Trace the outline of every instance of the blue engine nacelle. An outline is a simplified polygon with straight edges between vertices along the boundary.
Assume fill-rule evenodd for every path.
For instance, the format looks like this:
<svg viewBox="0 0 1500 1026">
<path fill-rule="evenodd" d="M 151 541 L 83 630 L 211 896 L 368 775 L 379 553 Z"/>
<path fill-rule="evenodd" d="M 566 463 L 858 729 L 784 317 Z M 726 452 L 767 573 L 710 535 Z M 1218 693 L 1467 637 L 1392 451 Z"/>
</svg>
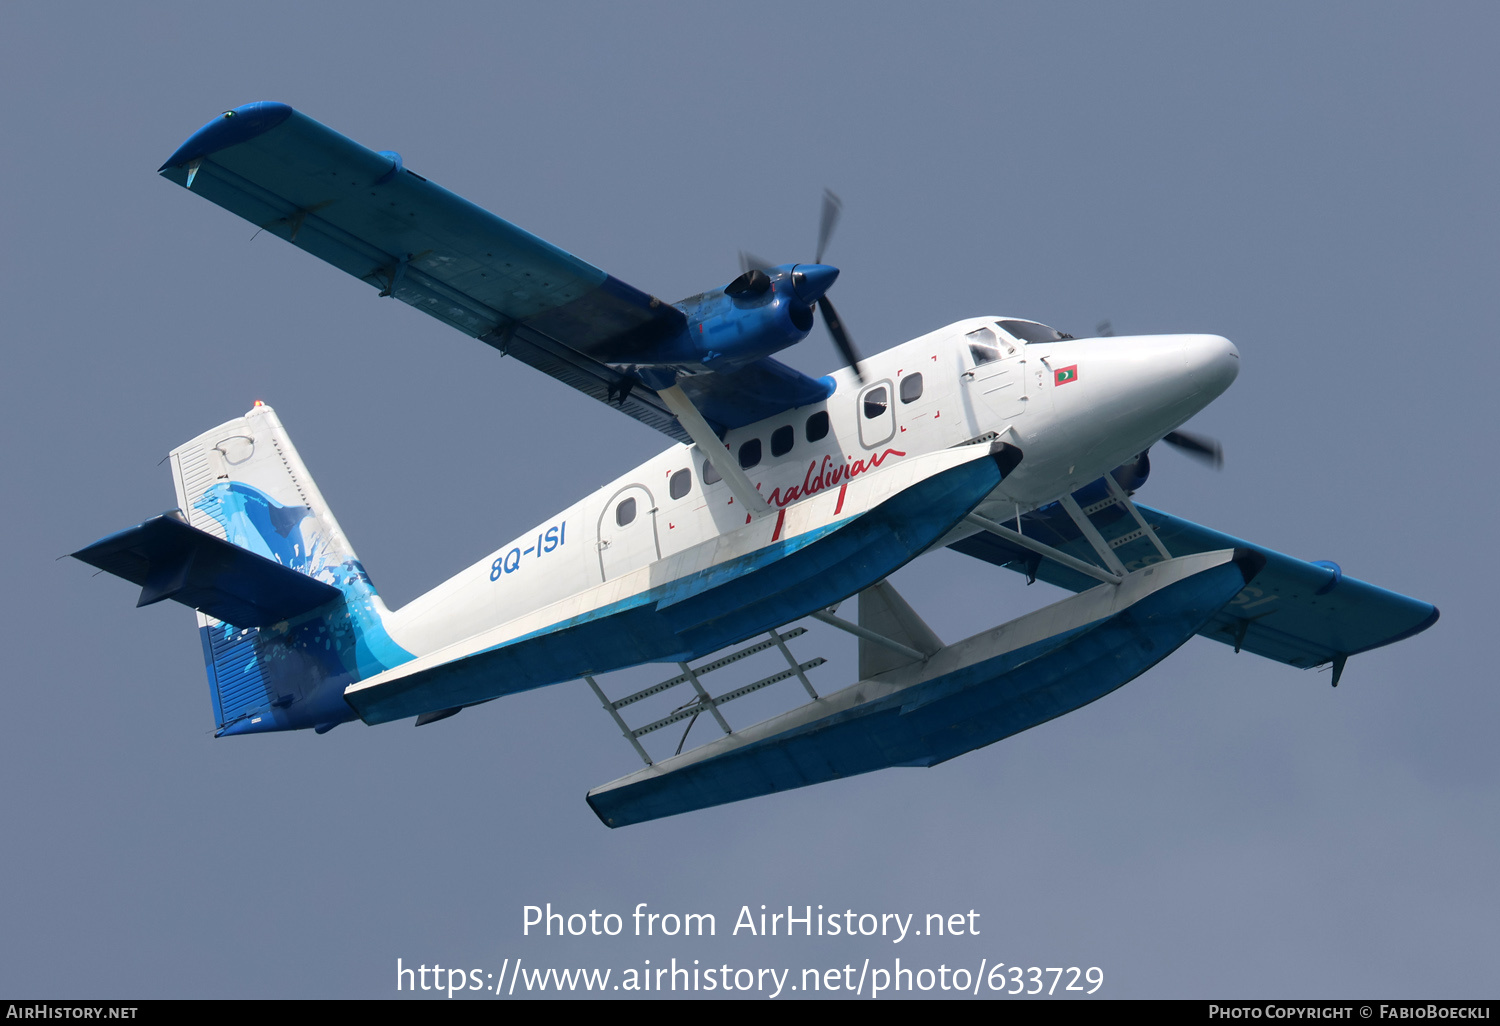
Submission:
<svg viewBox="0 0 1500 1026">
<path fill-rule="evenodd" d="M 838 268 L 819 264 L 789 265 L 747 271 L 723 288 L 706 292 L 674 304 L 688 318 L 685 331 L 672 340 L 654 346 L 649 352 L 633 354 L 633 363 L 648 379 L 655 377 L 648 368 L 672 368 L 690 372 L 704 369 L 725 374 L 800 342 L 807 337 L 814 323 L 813 308 L 838 275 Z"/>
</svg>

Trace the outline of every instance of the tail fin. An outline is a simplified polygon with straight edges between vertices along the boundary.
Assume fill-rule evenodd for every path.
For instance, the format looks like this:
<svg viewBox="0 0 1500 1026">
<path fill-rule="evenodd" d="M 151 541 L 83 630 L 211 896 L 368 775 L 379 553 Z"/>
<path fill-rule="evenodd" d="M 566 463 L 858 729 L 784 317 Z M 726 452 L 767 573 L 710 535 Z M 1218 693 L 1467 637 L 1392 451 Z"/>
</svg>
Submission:
<svg viewBox="0 0 1500 1026">
<path fill-rule="evenodd" d="M 272 408 L 259 402 L 246 414 L 210 430 L 173 450 L 170 455 L 179 506 L 192 526 L 273 559 L 300 572 L 334 583 L 329 575 L 338 564 L 355 561 L 355 554 L 301 461 Z"/>
<path fill-rule="evenodd" d="M 272 409 L 258 401 L 247 414 L 202 434 L 170 453 L 179 506 L 190 525 L 339 589 L 345 601 L 311 614 L 265 627 L 241 628 L 197 612 L 219 736 L 312 727 L 322 732 L 355 716 L 342 697 L 344 686 L 411 658 L 385 631 L 388 612 Z"/>
</svg>

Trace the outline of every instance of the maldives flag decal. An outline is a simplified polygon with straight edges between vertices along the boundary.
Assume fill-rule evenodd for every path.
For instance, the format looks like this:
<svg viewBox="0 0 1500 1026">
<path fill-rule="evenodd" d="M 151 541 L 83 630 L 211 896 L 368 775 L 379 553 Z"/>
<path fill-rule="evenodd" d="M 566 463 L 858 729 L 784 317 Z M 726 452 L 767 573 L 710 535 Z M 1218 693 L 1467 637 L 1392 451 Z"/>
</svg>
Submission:
<svg viewBox="0 0 1500 1026">
<path fill-rule="evenodd" d="M 1078 375 L 1077 364 L 1055 370 L 1054 374 L 1055 380 L 1055 385 L 1061 385 L 1078 380 Z"/>
</svg>

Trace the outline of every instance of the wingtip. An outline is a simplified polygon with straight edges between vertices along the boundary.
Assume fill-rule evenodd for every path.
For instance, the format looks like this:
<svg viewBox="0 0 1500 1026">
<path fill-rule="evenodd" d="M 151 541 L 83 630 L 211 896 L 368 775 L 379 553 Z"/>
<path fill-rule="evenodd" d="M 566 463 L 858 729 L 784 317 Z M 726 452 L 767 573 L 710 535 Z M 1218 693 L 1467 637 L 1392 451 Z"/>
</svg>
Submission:
<svg viewBox="0 0 1500 1026">
<path fill-rule="evenodd" d="M 190 136 L 158 170 L 159 174 L 251 139 L 278 126 L 295 112 L 288 104 L 272 101 L 257 101 L 221 113 Z"/>
</svg>

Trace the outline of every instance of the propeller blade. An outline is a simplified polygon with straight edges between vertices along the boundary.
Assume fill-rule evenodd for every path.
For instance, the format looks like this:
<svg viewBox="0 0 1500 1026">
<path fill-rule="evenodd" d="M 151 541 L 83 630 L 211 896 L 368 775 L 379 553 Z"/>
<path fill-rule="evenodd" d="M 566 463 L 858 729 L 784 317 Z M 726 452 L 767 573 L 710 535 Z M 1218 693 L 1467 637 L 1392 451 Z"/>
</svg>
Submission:
<svg viewBox="0 0 1500 1026">
<path fill-rule="evenodd" d="M 825 295 L 817 303 L 822 314 L 824 322 L 840 353 L 848 365 L 853 368 L 860 383 L 865 381 L 858 356 L 846 331 L 831 302 Z"/>
<path fill-rule="evenodd" d="M 724 292 L 728 295 L 738 297 L 750 297 L 762 295 L 772 287 L 771 279 L 764 271 L 757 269 L 752 269 L 744 272 L 725 287 Z"/>
<path fill-rule="evenodd" d="M 1186 454 L 1209 464 L 1216 469 L 1222 469 L 1224 461 L 1222 446 L 1217 440 L 1203 436 L 1199 436 L 1179 431 L 1173 431 L 1164 436 L 1162 441 L 1182 451 Z"/>
<path fill-rule="evenodd" d="M 757 270 L 767 272 L 776 265 L 744 250 L 739 250 L 739 256 L 741 273 Z"/>
<path fill-rule="evenodd" d="M 1097 325 L 1096 330 L 1095 337 L 1112 337 L 1114 333 L 1110 319 L 1106 319 Z"/>
<path fill-rule="evenodd" d="M 821 264 L 826 247 L 842 211 L 842 203 L 838 196 L 830 190 L 824 189 L 818 241 L 814 263 Z"/>
</svg>

